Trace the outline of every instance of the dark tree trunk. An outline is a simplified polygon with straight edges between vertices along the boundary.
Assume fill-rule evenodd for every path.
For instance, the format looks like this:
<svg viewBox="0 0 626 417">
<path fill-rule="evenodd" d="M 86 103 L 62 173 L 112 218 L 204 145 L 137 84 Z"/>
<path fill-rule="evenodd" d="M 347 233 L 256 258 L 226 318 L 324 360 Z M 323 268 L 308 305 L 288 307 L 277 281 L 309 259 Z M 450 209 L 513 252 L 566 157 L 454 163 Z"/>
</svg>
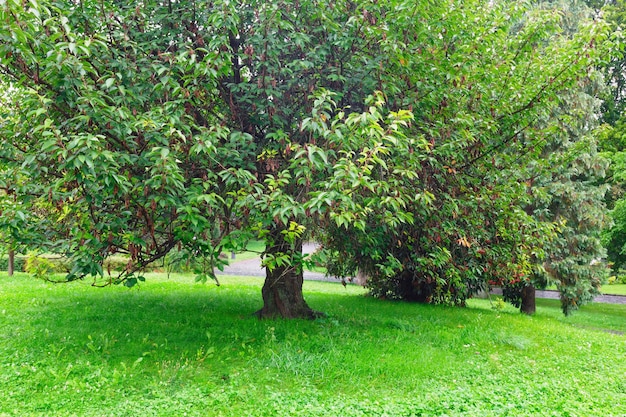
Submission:
<svg viewBox="0 0 626 417">
<path fill-rule="evenodd" d="M 263 308 L 255 313 L 260 318 L 301 318 L 312 319 L 320 316 L 322 314 L 311 309 L 304 300 L 302 289 L 303 283 L 303 273 L 300 265 L 288 265 L 272 268 L 266 267 L 266 278 L 262 290 Z M 271 256 L 290 255 L 294 254 L 299 255 L 302 251 L 302 242 L 299 238 L 293 245 L 285 241 L 281 233 L 282 229 L 273 230 L 266 242 L 265 254 Z"/>
<path fill-rule="evenodd" d="M 8 269 L 7 267 L 8 276 L 13 276 L 14 272 L 14 271 L 15 251 L 13 249 L 9 249 L 8 254 Z"/>
<path fill-rule="evenodd" d="M 536 306 L 535 287 L 529 284 L 522 289 L 521 296 L 521 302 L 520 311 L 525 314 L 532 315 L 536 312 Z"/>
</svg>

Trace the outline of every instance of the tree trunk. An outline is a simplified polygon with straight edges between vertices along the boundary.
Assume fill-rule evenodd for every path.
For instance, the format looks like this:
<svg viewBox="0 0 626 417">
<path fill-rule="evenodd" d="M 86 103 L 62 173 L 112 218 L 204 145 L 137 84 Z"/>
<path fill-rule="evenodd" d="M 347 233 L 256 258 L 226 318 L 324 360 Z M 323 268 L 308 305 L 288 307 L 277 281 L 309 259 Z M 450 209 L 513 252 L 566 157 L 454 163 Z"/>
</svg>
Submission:
<svg viewBox="0 0 626 417">
<path fill-rule="evenodd" d="M 303 273 L 301 264 L 294 265 L 276 266 L 272 268 L 266 265 L 266 278 L 262 290 L 263 308 L 255 313 L 260 318 L 299 318 L 314 319 L 322 314 L 311 309 L 304 300 L 302 289 L 303 283 Z M 277 228 L 271 232 L 266 242 L 265 255 L 271 258 L 287 254 L 292 260 L 294 255 L 298 256 L 302 251 L 302 240 L 298 238 L 294 244 L 285 241 L 282 230 Z"/>
<path fill-rule="evenodd" d="M 15 252 L 13 249 L 9 249 L 8 254 L 8 269 L 7 267 L 8 276 L 13 276 L 14 272 L 14 268 Z"/>
<path fill-rule="evenodd" d="M 530 284 L 522 289 L 521 298 L 522 298 L 521 302 L 520 311 L 525 314 L 532 315 L 536 312 L 536 306 L 535 287 Z"/>
</svg>

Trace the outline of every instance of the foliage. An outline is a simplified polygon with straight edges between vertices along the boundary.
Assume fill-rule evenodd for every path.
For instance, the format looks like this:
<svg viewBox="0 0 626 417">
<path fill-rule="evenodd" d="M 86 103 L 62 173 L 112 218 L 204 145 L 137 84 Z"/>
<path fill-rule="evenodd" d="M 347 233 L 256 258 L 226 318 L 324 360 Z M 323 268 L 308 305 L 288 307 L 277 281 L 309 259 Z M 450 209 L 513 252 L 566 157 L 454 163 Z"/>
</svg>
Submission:
<svg viewBox="0 0 626 417">
<path fill-rule="evenodd" d="M 602 116 L 604 121 L 610 125 L 614 125 L 622 120 L 626 106 L 626 76 L 625 74 L 626 58 L 623 53 L 623 44 L 619 48 L 619 54 L 613 54 L 612 58 L 604 70 L 607 78 L 608 94 L 606 94 L 602 110 Z M 614 32 L 622 36 L 622 31 L 626 22 L 626 2 L 623 0 L 614 0 L 604 5 L 602 12 L 606 17 L 607 20 L 611 25 Z M 598 4 L 591 6 L 598 8 Z"/>
<path fill-rule="evenodd" d="M 626 221 L 624 210 L 624 187 L 626 167 L 626 146 L 625 137 L 626 121 L 624 117 L 624 89 L 626 85 L 623 68 L 626 62 L 624 58 L 623 47 L 619 49 L 622 55 L 615 56 L 607 67 L 607 85 L 611 95 L 605 100 L 603 108 L 603 118 L 608 124 L 599 135 L 600 147 L 604 156 L 612 162 L 607 183 L 611 188 L 606 200 L 612 210 L 610 214 L 614 224 L 605 230 L 602 237 L 603 243 L 607 250 L 608 259 L 612 266 L 614 274 L 618 272 L 626 260 L 624 252 Z M 620 31 L 623 26 L 626 13 L 626 5 L 622 0 L 609 3 L 604 9 L 608 20 L 616 31 Z"/>
<path fill-rule="evenodd" d="M 600 285 L 607 279 L 608 272 L 603 260 L 606 255 L 600 239 L 602 230 L 611 225 L 604 201 L 608 186 L 604 184 L 609 161 L 597 150 L 597 132 L 593 129 L 597 124 L 600 102 L 597 97 L 603 86 L 601 78 L 596 77 L 597 73 L 590 72 L 590 76 L 581 83 L 578 91 L 573 90 L 563 96 L 561 105 L 553 110 L 558 122 L 557 127 L 546 141 L 542 158 L 544 165 L 540 161 L 529 192 L 533 197 L 532 204 L 525 209 L 542 221 L 552 221 L 557 225 L 554 236 L 545 247 L 546 256 L 536 267 L 530 281 L 533 286 L 544 288 L 547 284 L 556 283 L 559 290 L 564 313 L 568 314 L 582 304 L 591 301 L 599 292 Z"/>
<path fill-rule="evenodd" d="M 0 240 L 3 252 L 12 252 L 25 250 L 28 244 L 34 242 L 37 236 L 31 225 L 37 214 L 17 198 L 16 192 L 20 191 L 24 184 L 25 178 L 10 168 L 10 164 L 0 161 Z M 12 123 L 17 119 L 12 103 L 19 100 L 21 96 L 17 90 L 0 78 L 0 133 L 0 137 L 5 142 L 9 142 L 13 139 L 1 129 L 6 123 Z"/>
<path fill-rule="evenodd" d="M 219 205 L 218 209 L 228 208 L 228 201 L 221 206 L 210 198 L 217 186 L 217 174 L 204 184 L 200 179 L 210 158 L 198 158 L 203 146 L 211 144 L 219 134 L 201 126 L 197 133 L 198 145 L 187 144 L 187 138 L 197 128 L 184 109 L 197 98 L 181 90 L 192 76 L 196 83 L 206 79 L 195 64 L 196 57 L 187 57 L 188 51 L 158 55 L 159 47 L 165 53 L 168 40 L 159 38 L 146 19 L 146 31 L 140 29 L 136 40 L 124 35 L 124 25 L 108 18 L 108 13 L 148 19 L 124 8 L 115 12 L 111 3 L 109 12 L 101 10 L 100 21 L 89 14 L 97 12 L 88 6 L 70 11 L 67 4 L 59 3 L 50 6 L 33 4 L 27 10 L 9 2 L 4 8 L 5 20 L 14 15 L 15 25 L 5 28 L 4 37 L 13 37 L 3 50 L 5 70 L 24 90 L 24 99 L 15 104 L 21 116 L 13 133 L 16 140 L 4 148 L 5 158 L 16 161 L 22 175 L 29 180 L 28 194 L 37 197 L 36 203 L 44 207 L 48 217 L 55 220 L 50 232 L 57 251 L 71 258 L 74 266 L 68 277 L 71 281 L 87 274 L 102 275 L 102 262 L 108 255 L 120 252 L 131 256 L 127 271 L 131 273 L 165 254 L 181 239 L 175 235 L 185 232 L 197 236 L 196 250 L 211 251 L 208 220 L 192 217 L 198 206 Z M 35 48 L 21 49 L 19 41 L 28 41 Z M 181 66 L 172 68 L 170 64 L 175 56 Z M 231 189 L 223 185 L 224 195 Z M 219 60 L 211 63 L 219 68 Z M 150 190 L 158 190 L 158 194 L 150 194 Z M 16 72 L 21 65 L 25 71 Z"/>
<path fill-rule="evenodd" d="M 24 268 L 25 271 L 35 277 L 40 279 L 44 279 L 48 276 L 55 272 L 55 264 L 51 260 L 46 257 L 38 256 L 37 252 L 30 252 L 27 257 Z"/>
<path fill-rule="evenodd" d="M 626 275 L 623 270 L 618 271 L 620 272 L 618 276 L 613 276 L 609 277 L 608 282 L 609 285 L 615 285 L 626 284 Z"/>
<path fill-rule="evenodd" d="M 19 255 L 15 255 L 14 261 L 14 265 L 15 271 L 24 271 L 25 259 L 23 256 Z M 8 269 L 8 256 L 0 256 L 0 271 L 7 271 Z"/>
<path fill-rule="evenodd" d="M 49 251 L 67 256 L 72 265 L 66 281 L 94 275 L 99 284 L 136 283 L 143 268 L 177 249 L 183 260 L 193 260 L 199 281 L 215 277 L 214 270 L 226 264 L 220 253 L 243 248 L 251 238 L 264 239 L 267 276 L 260 316 L 315 316 L 302 297 L 301 241 L 313 227 L 320 227 L 330 247 L 353 267 L 363 265 L 379 295 L 460 304 L 489 280 L 519 280 L 528 275 L 554 225 L 535 218 L 524 210 L 530 199 L 526 185 L 555 125 L 553 114 L 566 92 L 580 87 L 592 66 L 610 58 L 611 40 L 603 21 L 583 20 L 573 33 L 565 31 L 563 12 L 557 7 L 532 7 L 522 2 L 415 2 L 392 0 L 359 4 L 349 1 L 202 1 L 122 3 L 111 1 L 7 1 L 0 8 L 0 71 L 20 91 L 20 97 L 11 101 L 11 117 L 3 118 L 2 135 L 14 138 L 0 145 L 0 157 L 10 177 L 22 180 L 2 185 L 36 215 L 33 222 L 51 244 Z M 103 262 L 112 254 L 128 254 L 129 262 L 117 277 L 105 276 Z"/>
<path fill-rule="evenodd" d="M 3 3 L 0 20 L 8 23 L 0 29 L 0 72 L 22 90 L 22 97 L 11 104 L 17 118 L 6 120 L 2 133 L 15 139 L 2 145 L 2 159 L 15 175 L 25 178 L 26 192 L 15 194 L 31 207 L 38 207 L 52 223 L 37 223 L 54 245 L 53 251 L 67 256 L 74 264 L 67 280 L 103 275 L 102 262 L 113 253 L 130 255 L 128 267 L 116 278 L 106 278 L 107 282 L 124 282 L 151 262 L 167 255 L 174 248 L 200 265 L 199 278 L 215 277 L 213 270 L 224 265 L 219 253 L 243 248 L 250 238 L 273 239 L 293 223 L 303 227 L 312 213 L 336 211 L 335 222 L 347 227 L 360 209 L 350 196 L 364 189 L 370 192 L 377 184 L 370 173 L 384 164 L 384 152 L 371 153 L 383 134 L 388 142 L 395 132 L 379 131 L 375 123 L 337 129 L 338 133 L 328 138 L 321 133 L 340 110 L 371 117 L 364 104 L 378 86 L 376 73 L 384 60 L 377 43 L 386 25 L 352 2 L 182 2 L 146 2 L 139 6 L 108 2 L 32 2 L 26 7 L 14 0 Z M 294 252 L 297 246 L 268 243 L 265 258 L 272 280 L 301 280 L 301 258 Z M 337 203 L 321 195 L 330 175 L 335 191 L 344 193 Z M 387 192 L 381 207 L 412 198 Z M 389 121 L 390 130 L 406 122 L 408 113 L 397 112 L 397 121 Z M 383 121 L 388 115 L 375 110 L 372 118 Z M 402 221 L 402 213 L 390 213 L 389 221 Z M 275 259 L 286 259 L 278 268 Z M 344 137 L 340 133 L 365 136 Z"/>
<path fill-rule="evenodd" d="M 407 159 L 416 158 L 414 171 L 395 187 L 399 192 L 418 196 L 408 207 L 397 207 L 408 212 L 413 221 L 389 228 L 383 214 L 368 213 L 366 230 L 347 233 L 331 224 L 322 238 L 331 256 L 330 273 L 348 277 L 360 268 L 369 276 L 368 284 L 374 296 L 463 305 L 466 299 L 489 283 L 522 288 L 545 257 L 579 265 L 580 275 L 572 268 L 553 277 L 563 285 L 564 311 L 587 300 L 602 279 L 584 267 L 589 257 L 601 255 L 596 235 L 604 220 L 602 205 L 592 206 L 601 200 L 603 190 L 594 186 L 595 176 L 602 176 L 603 160 L 596 155 L 593 140 L 587 135 L 597 101 L 593 65 L 602 63 L 613 44 L 601 22 L 592 22 L 556 5 L 528 8 L 518 3 L 468 2 L 452 7 L 444 2 L 420 9 L 422 20 L 432 23 L 417 29 L 401 8 L 384 16 L 396 23 L 386 32 L 389 78 L 383 78 L 390 102 L 411 108 L 416 117 L 405 135 L 422 139 L 425 149 L 408 153 Z M 553 209 L 560 204 L 567 207 L 573 203 L 570 213 Z M 572 214 L 581 206 L 591 208 L 584 213 Z M 567 192 L 565 182 L 576 190 Z"/>
<path fill-rule="evenodd" d="M 329 312 L 328 318 L 311 321 L 259 321 L 240 312 L 257 308 L 260 279 L 224 278 L 222 287 L 194 285 L 186 276 L 151 276 L 137 291 L 114 287 L 93 291 L 84 281 L 58 286 L 20 276 L 10 279 L 0 275 L 0 391 L 0 411 L 7 416 L 65 415 L 98 416 L 124 416 L 135 414 L 154 416 L 221 416 L 244 415 L 282 416 L 445 415 L 470 416 L 608 416 L 626 413 L 624 401 L 624 336 L 609 332 L 626 331 L 625 306 L 596 304 L 583 307 L 575 317 L 561 316 L 558 301 L 541 301 L 536 317 L 519 316 L 510 306 L 494 312 L 486 300 L 470 300 L 470 308 L 460 310 L 437 306 L 391 303 L 362 296 L 363 290 L 355 286 L 343 287 L 335 283 L 305 283 L 306 296 L 314 307 Z"/>
<path fill-rule="evenodd" d="M 604 233 L 603 237 L 603 241 L 607 249 L 608 255 L 613 267 L 614 271 L 618 271 L 623 267 L 626 262 L 626 259 L 624 251 L 624 246 L 626 243 L 626 236 L 622 227 L 626 224 L 626 202 L 623 198 L 616 202 L 614 207 L 611 212 L 611 216 L 615 224 Z"/>
</svg>

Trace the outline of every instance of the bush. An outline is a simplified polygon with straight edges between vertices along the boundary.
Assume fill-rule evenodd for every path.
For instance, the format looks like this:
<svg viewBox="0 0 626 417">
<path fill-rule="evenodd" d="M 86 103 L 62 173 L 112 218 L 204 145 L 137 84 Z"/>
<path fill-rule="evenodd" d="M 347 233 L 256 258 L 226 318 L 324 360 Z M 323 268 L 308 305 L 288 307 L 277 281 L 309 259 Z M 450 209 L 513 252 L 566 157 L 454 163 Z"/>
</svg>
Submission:
<svg viewBox="0 0 626 417">
<path fill-rule="evenodd" d="M 609 278 L 609 284 L 626 284 L 626 269 L 624 269 L 620 268 L 620 269 L 616 275 Z"/>
<path fill-rule="evenodd" d="M 14 259 L 14 270 L 17 272 L 26 272 L 38 276 L 42 276 L 39 274 L 60 273 L 67 273 L 71 269 L 70 264 L 68 259 L 59 255 L 30 253 L 27 255 L 16 255 Z M 151 264 L 146 268 L 146 272 L 158 272 L 166 269 L 170 271 L 179 273 L 188 272 L 192 269 L 189 263 L 181 262 L 177 262 L 168 255 L 164 262 L 156 262 Z M 129 258 L 124 255 L 114 255 L 106 258 L 103 264 L 104 273 L 124 270 L 128 264 Z M 8 271 L 8 255 L 0 256 L 0 271 Z"/>
<path fill-rule="evenodd" d="M 26 258 L 22 255 L 15 255 L 14 262 L 14 270 L 17 271 L 22 271 L 22 273 L 25 269 Z M 0 270 L 4 271 L 8 271 L 8 256 L 5 255 L 0 257 Z"/>
<path fill-rule="evenodd" d="M 66 273 L 70 270 L 68 261 L 66 258 L 53 255 L 40 255 L 34 252 L 30 252 L 25 259 L 24 271 L 38 278 L 43 278 L 52 273 Z"/>
<path fill-rule="evenodd" d="M 125 270 L 129 261 L 129 257 L 125 255 L 113 255 L 106 258 L 103 263 L 103 270 L 106 274 Z M 146 272 L 159 272 L 166 270 L 173 272 L 187 272 L 173 266 L 178 266 L 169 262 L 170 257 L 169 253 L 164 260 L 156 261 L 146 266 L 144 270 Z"/>
</svg>

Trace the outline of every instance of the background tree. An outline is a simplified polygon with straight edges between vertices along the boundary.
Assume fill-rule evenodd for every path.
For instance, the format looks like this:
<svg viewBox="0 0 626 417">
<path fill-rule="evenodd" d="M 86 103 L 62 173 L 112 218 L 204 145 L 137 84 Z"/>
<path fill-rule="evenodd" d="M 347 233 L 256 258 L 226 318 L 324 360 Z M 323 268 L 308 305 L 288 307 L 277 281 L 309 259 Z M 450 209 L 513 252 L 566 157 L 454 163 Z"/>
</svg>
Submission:
<svg viewBox="0 0 626 417">
<path fill-rule="evenodd" d="M 603 198 L 607 190 L 604 180 L 609 162 L 598 154 L 596 136 L 601 112 L 602 98 L 607 91 L 601 69 L 591 68 L 570 90 L 561 92 L 560 104 L 552 108 L 550 116 L 552 127 L 545 139 L 545 144 L 528 183 L 528 192 L 533 196 L 532 203 L 524 209 L 542 222 L 551 222 L 557 225 L 553 237 L 546 242 L 544 259 L 535 258 L 535 268 L 526 280 L 511 283 L 504 287 L 505 298 L 521 307 L 521 311 L 532 314 L 535 310 L 534 297 L 534 287 L 544 288 L 553 283 L 559 288 L 563 312 L 568 314 L 598 294 L 601 283 L 605 281 L 607 271 L 600 262 L 606 255 L 600 241 L 600 232 L 610 224 Z M 561 19 L 563 31 L 568 34 L 576 34 L 582 22 L 594 15 L 592 10 L 575 2 L 553 2 L 549 7 L 556 5 L 562 9 Z M 601 64 L 610 63 L 610 54 Z"/>
<path fill-rule="evenodd" d="M 607 65 L 604 68 L 608 87 L 607 92 L 604 96 L 604 101 L 602 107 L 602 113 L 603 121 L 611 125 L 615 125 L 623 117 L 626 106 L 626 59 L 623 54 L 623 50 L 620 46 L 619 51 L 615 51 Z M 626 22 L 626 2 L 623 0 L 614 0 L 602 2 L 591 2 L 590 6 L 595 8 L 598 12 L 602 14 L 610 24 L 613 30 L 620 35 Z"/>
<path fill-rule="evenodd" d="M 578 19 L 576 30 L 565 30 L 570 16 L 557 6 L 528 9 L 523 6 L 507 4 L 478 4 L 470 2 L 462 6 L 436 5 L 421 10 L 428 25 L 421 29 L 409 29 L 412 22 L 403 19 L 403 12 L 387 17 L 397 23 L 387 36 L 406 46 L 396 55 L 393 80 L 388 81 L 393 99 L 411 107 L 416 115 L 414 135 L 424 135 L 432 147 L 416 173 L 418 178 L 410 189 L 420 197 L 422 203 L 411 208 L 416 222 L 390 231 L 379 218 L 371 218 L 365 233 L 347 234 L 331 229 L 324 242 L 339 262 L 331 262 L 330 271 L 347 276 L 362 268 L 369 276 L 369 287 L 376 296 L 442 303 L 463 304 L 467 298 L 490 282 L 505 285 L 505 289 L 526 287 L 534 265 L 547 255 L 567 262 L 585 263 L 555 244 L 556 240 L 567 246 L 582 235 L 592 227 L 587 214 L 570 219 L 581 223 L 566 232 L 556 227 L 564 214 L 554 213 L 547 217 L 538 216 L 535 210 L 523 210 L 537 202 L 529 189 L 539 176 L 556 189 L 565 179 L 590 189 L 594 186 L 562 156 L 552 158 L 549 169 L 541 160 L 557 150 L 575 159 L 584 151 L 585 145 L 568 145 L 578 139 L 567 136 L 564 119 L 578 120 L 581 114 L 565 113 L 562 109 L 572 92 L 582 90 L 592 67 L 607 51 L 606 28 L 602 23 Z M 581 282 L 565 281 L 560 274 L 564 295 L 586 286 L 597 287 L 597 276 L 579 274 Z M 568 312 L 573 298 L 567 296 L 563 311 Z M 586 198 L 598 199 L 599 191 L 590 191 Z M 518 291 L 508 299 L 520 301 Z M 594 114 L 587 109 L 587 120 Z"/>
<path fill-rule="evenodd" d="M 611 162 L 606 181 L 610 187 L 605 200 L 611 210 L 610 214 L 613 224 L 605 229 L 602 238 L 603 244 L 607 251 L 608 259 L 616 275 L 621 275 L 620 271 L 626 260 L 624 249 L 626 224 L 624 214 L 624 187 L 626 167 L 626 159 L 624 138 L 626 125 L 624 119 L 626 76 L 624 71 L 626 63 L 623 52 L 623 43 L 617 47 L 608 64 L 604 69 L 606 86 L 602 108 L 602 120 L 606 123 L 598 133 L 599 143 L 599 148 L 603 156 Z M 604 15 L 615 33 L 621 35 L 624 26 L 626 13 L 626 4 L 621 0 L 598 2 L 594 6 L 598 12 Z"/>
<path fill-rule="evenodd" d="M 538 169 L 537 174 L 529 184 L 528 191 L 532 196 L 532 202 L 525 209 L 539 221 L 554 224 L 553 234 L 544 243 L 541 257 L 533 256 L 534 268 L 525 280 L 502 282 L 505 299 L 520 307 L 523 312 L 530 314 L 535 312 L 534 293 L 535 288 L 544 288 L 550 285 L 556 285 L 560 293 L 562 308 L 565 314 L 569 314 L 581 305 L 590 301 L 598 294 L 601 284 L 606 281 L 607 271 L 602 261 L 606 253 L 601 243 L 600 234 L 610 222 L 603 199 L 607 188 L 602 182 L 609 162 L 598 154 L 593 132 L 585 132 L 584 117 L 564 118 L 561 114 L 562 132 L 551 135 L 551 141 L 545 148 L 544 166 Z M 596 115 L 587 101 L 583 100 L 577 109 L 587 115 Z M 576 104 L 567 99 L 567 108 L 577 110 Z"/>
</svg>

